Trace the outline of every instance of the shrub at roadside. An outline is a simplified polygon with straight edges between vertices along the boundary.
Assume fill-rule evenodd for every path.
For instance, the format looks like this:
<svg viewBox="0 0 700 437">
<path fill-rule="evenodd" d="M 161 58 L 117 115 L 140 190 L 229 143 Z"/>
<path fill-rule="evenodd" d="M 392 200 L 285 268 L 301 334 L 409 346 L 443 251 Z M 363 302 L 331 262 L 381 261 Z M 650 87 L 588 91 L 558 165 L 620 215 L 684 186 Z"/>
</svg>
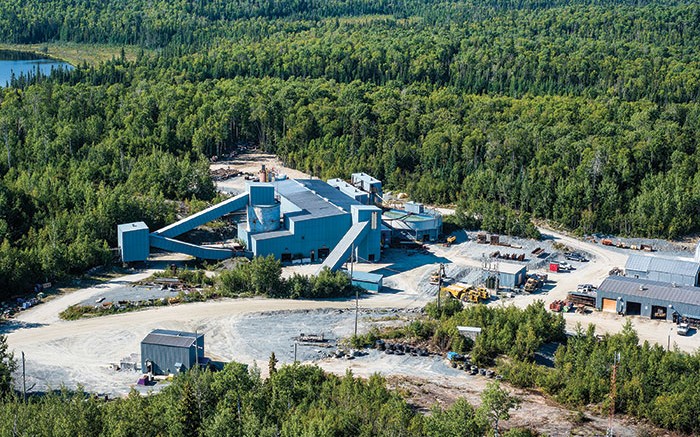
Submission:
<svg viewBox="0 0 700 437">
<path fill-rule="evenodd" d="M 315 298 L 346 297 L 355 295 L 355 287 L 352 286 L 348 275 L 342 272 L 333 272 L 328 269 L 323 269 L 317 276 L 304 276 L 296 273 L 289 278 L 282 278 L 282 272 L 281 263 L 272 256 L 266 257 L 257 257 L 249 262 L 243 261 L 238 262 L 232 269 L 223 271 L 218 278 L 216 284 L 221 295 L 230 297 L 244 295 L 259 295 L 276 298 Z"/>
</svg>

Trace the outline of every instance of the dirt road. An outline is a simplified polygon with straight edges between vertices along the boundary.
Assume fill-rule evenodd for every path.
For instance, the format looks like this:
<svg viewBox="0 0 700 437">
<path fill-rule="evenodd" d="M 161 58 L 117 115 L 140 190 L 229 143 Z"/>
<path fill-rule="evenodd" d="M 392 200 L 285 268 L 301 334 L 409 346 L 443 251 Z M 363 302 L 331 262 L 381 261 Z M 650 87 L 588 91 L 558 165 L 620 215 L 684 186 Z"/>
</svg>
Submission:
<svg viewBox="0 0 700 437">
<path fill-rule="evenodd" d="M 236 320 L 246 314 L 280 310 L 301 310 L 327 308 L 354 308 L 355 300 L 326 300 L 320 301 L 264 299 L 227 299 L 155 308 L 142 311 L 71 321 L 60 320 L 56 314 L 68 306 L 103 293 L 107 289 L 140 280 L 150 275 L 150 271 L 115 279 L 105 284 L 62 296 L 24 312 L 16 319 L 1 326 L 2 332 L 6 333 L 9 346 L 18 356 L 21 351 L 25 351 L 30 384 L 37 383 L 37 389 L 58 388 L 62 382 L 73 388 L 80 383 L 91 391 L 124 394 L 136 380 L 138 375 L 111 371 L 110 363 L 137 362 L 133 354 L 140 353 L 140 341 L 152 330 L 158 328 L 202 332 L 206 334 L 208 355 L 230 359 L 236 358 L 235 345 L 240 339 L 232 339 L 231 328 Z M 413 301 L 390 295 L 371 295 L 360 300 L 362 308 L 382 308 L 397 305 L 404 307 L 421 306 Z M 243 341 L 256 342 L 255 337 Z M 266 359 L 266 357 L 251 357 L 255 359 Z M 256 335 L 266 335 L 262 331 Z"/>
<path fill-rule="evenodd" d="M 119 277 L 101 284 L 59 296 L 37 306 L 30 311 L 21 312 L 15 319 L 15 321 L 28 324 L 36 324 L 43 325 L 56 323 L 60 321 L 58 314 L 69 306 L 81 303 L 83 301 L 95 297 L 104 292 L 145 279 L 153 274 L 156 270 L 147 270 L 136 274 Z"/>
</svg>

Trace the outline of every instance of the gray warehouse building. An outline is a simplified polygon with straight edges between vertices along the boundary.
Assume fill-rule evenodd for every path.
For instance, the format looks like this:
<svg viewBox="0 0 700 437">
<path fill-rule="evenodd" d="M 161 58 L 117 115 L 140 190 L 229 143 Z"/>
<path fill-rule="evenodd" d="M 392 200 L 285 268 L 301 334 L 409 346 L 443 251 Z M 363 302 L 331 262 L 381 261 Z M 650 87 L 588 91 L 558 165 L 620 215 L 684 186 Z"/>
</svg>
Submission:
<svg viewBox="0 0 700 437">
<path fill-rule="evenodd" d="M 596 307 L 605 312 L 613 312 L 628 315 L 639 315 L 656 319 L 676 321 L 680 318 L 693 319 L 700 319 L 700 289 L 696 287 L 675 285 L 669 283 L 619 276 L 611 276 L 604 280 L 597 290 Z"/>
<path fill-rule="evenodd" d="M 625 267 L 625 273 L 628 277 L 668 283 L 674 283 L 678 285 L 689 286 L 699 286 L 700 263 L 690 261 L 658 257 L 656 256 L 646 256 L 633 254 L 629 256 L 628 260 Z"/>
<path fill-rule="evenodd" d="M 171 374 L 182 372 L 188 370 L 196 365 L 205 361 L 204 354 L 204 335 L 194 333 L 157 329 L 147 335 L 141 342 L 141 364 L 142 372 L 156 375 Z"/>
</svg>

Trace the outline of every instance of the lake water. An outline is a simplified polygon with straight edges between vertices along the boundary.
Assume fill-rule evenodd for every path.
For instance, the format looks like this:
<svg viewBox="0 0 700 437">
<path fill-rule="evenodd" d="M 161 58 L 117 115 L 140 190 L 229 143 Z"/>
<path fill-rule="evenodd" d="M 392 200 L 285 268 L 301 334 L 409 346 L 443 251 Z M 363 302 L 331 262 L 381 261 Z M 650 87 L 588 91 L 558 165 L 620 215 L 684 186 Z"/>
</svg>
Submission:
<svg viewBox="0 0 700 437">
<path fill-rule="evenodd" d="M 38 71 L 45 75 L 49 75 L 52 69 L 60 67 L 68 69 L 74 68 L 68 63 L 52 59 L 48 59 L 37 56 L 30 53 L 10 52 L 0 50 L 0 87 L 4 87 L 8 85 L 13 74 L 18 78 L 21 74 L 28 75 L 34 75 Z"/>
</svg>

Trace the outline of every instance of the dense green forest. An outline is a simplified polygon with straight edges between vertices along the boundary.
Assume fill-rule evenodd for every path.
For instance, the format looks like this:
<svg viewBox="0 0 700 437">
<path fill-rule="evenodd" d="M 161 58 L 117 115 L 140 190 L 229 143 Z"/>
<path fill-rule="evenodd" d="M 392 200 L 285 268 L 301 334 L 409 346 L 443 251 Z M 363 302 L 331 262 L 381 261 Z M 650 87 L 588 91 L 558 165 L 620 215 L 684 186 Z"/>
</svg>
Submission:
<svg viewBox="0 0 700 437">
<path fill-rule="evenodd" d="M 366 171 L 385 181 L 386 189 L 400 189 L 425 202 L 459 204 L 461 224 L 482 213 L 481 225 L 524 235 L 535 235 L 529 217 L 550 219 L 580 233 L 601 232 L 673 238 L 700 231 L 700 103 L 700 5 L 690 1 L 428 1 L 182 1 L 122 2 L 1 0 L 0 41 L 27 43 L 58 42 L 137 44 L 145 50 L 133 63 L 119 58 L 98 66 L 55 72 L 51 77 L 19 78 L 0 95 L 0 294 L 11 294 L 35 282 L 58 278 L 108 261 L 118 223 L 142 218 L 153 228 L 173 219 L 176 206 L 171 200 L 212 200 L 215 192 L 207 171 L 207 158 L 249 143 L 280 155 L 286 163 L 321 177 L 347 176 L 353 171 Z"/>
</svg>

